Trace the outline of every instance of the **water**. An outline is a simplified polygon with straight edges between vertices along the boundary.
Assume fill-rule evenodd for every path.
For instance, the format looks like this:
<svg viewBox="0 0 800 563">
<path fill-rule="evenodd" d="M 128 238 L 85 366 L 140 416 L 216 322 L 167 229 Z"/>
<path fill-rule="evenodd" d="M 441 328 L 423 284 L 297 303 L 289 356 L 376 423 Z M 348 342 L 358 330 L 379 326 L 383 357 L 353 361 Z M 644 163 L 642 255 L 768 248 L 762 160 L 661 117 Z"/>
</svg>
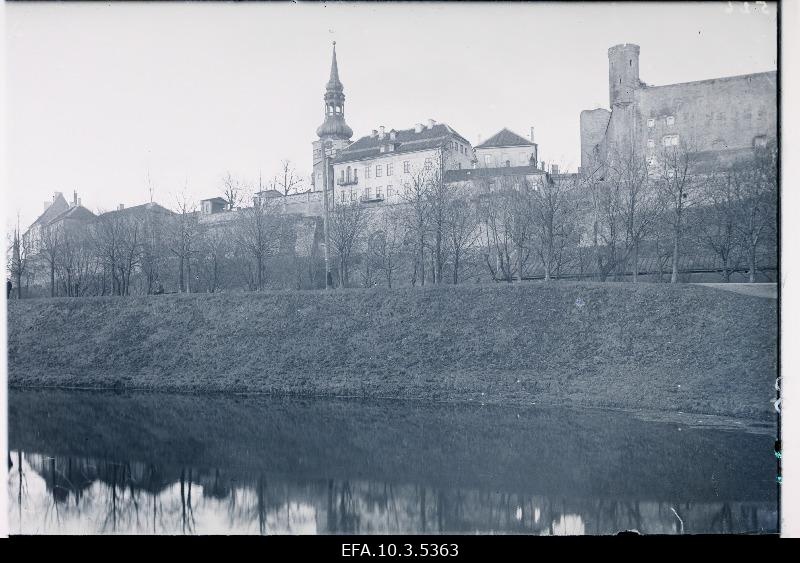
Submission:
<svg viewBox="0 0 800 563">
<path fill-rule="evenodd" d="M 305 400 L 258 397 L 205 397 L 53 391 L 11 391 L 9 401 L 10 472 L 8 477 L 11 533 L 258 534 L 419 533 L 604 534 L 627 530 L 663 534 L 776 532 L 778 519 L 773 438 L 769 433 L 689 427 L 682 423 L 647 422 L 623 413 L 516 407 L 512 408 L 334 400 Z"/>
</svg>

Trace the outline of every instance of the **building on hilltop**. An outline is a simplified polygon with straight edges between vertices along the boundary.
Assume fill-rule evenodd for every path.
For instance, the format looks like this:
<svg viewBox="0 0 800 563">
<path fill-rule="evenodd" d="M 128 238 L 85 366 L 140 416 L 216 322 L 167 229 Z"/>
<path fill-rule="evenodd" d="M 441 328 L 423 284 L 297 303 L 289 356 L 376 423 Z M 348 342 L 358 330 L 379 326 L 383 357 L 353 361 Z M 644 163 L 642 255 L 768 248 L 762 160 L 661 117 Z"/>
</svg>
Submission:
<svg viewBox="0 0 800 563">
<path fill-rule="evenodd" d="M 81 204 L 81 200 L 78 196 L 77 191 L 73 191 L 73 201 L 68 203 L 61 192 L 55 192 L 52 201 L 43 203 L 45 210 L 31 225 L 23 235 L 23 240 L 31 255 L 37 254 L 41 249 L 43 235 L 48 231 L 52 232 L 57 230 L 61 233 L 72 232 L 86 225 L 96 218 L 95 214 Z"/>
<path fill-rule="evenodd" d="M 538 146 L 533 139 L 533 128 L 531 128 L 531 138 L 527 139 L 507 129 L 503 129 L 485 141 L 475 147 L 475 151 L 478 167 L 492 168 L 501 167 L 513 167 L 536 166 L 538 162 Z"/>
<path fill-rule="evenodd" d="M 369 203 L 376 202 L 396 203 L 402 200 L 402 195 L 407 188 L 413 174 L 440 165 L 446 170 L 471 168 L 475 157 L 473 148 L 467 140 L 448 125 L 429 119 L 426 124 L 419 123 L 412 129 L 386 131 L 383 126 L 354 142 L 339 152 L 333 161 L 334 175 L 334 196 L 336 203 L 356 202 Z"/>
<path fill-rule="evenodd" d="M 639 45 L 621 44 L 608 49 L 610 111 L 603 108 L 582 111 L 580 115 L 581 169 L 584 174 L 609 160 L 616 151 L 642 151 L 651 167 L 655 165 L 663 148 L 680 145 L 699 155 L 698 161 L 708 168 L 728 164 L 753 154 L 753 149 L 771 143 L 777 137 L 777 73 L 773 71 L 659 86 L 648 85 L 639 79 Z"/>
</svg>

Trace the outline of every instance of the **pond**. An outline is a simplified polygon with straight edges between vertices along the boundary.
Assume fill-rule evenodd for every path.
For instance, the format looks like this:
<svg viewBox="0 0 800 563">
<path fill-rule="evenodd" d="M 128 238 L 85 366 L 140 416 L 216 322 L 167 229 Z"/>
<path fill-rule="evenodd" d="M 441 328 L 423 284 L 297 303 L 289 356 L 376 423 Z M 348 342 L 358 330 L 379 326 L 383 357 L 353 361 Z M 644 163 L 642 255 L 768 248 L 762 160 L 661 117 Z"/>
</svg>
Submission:
<svg viewBox="0 0 800 563">
<path fill-rule="evenodd" d="M 9 395 L 9 521 L 11 534 L 123 533 L 128 534 L 420 534 L 610 534 L 634 529 L 647 534 L 746 533 L 777 532 L 778 516 L 774 431 L 768 427 L 743 430 L 644 420 L 628 413 L 594 410 L 374 401 L 280 398 L 261 396 L 195 396 L 156 394 L 12 390 Z"/>
</svg>

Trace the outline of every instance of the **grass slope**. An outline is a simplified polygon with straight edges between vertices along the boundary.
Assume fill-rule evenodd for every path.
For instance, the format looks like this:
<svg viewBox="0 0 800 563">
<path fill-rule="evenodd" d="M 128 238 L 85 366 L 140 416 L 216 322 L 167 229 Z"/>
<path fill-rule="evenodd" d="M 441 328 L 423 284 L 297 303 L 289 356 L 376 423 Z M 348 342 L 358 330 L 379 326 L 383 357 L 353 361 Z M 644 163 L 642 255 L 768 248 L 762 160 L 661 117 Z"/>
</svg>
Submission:
<svg viewBox="0 0 800 563">
<path fill-rule="evenodd" d="M 352 290 L 329 292 L 279 292 L 259 294 L 171 295 L 145 297 L 23 300 L 9 303 L 9 382 L 12 387 L 73 386 L 201 392 L 228 391 L 464 400 L 492 403 L 585 405 L 636 409 L 677 410 L 756 418 L 769 417 L 777 362 L 777 301 L 691 285 L 559 283 L 531 284 L 427 288 Z"/>
</svg>

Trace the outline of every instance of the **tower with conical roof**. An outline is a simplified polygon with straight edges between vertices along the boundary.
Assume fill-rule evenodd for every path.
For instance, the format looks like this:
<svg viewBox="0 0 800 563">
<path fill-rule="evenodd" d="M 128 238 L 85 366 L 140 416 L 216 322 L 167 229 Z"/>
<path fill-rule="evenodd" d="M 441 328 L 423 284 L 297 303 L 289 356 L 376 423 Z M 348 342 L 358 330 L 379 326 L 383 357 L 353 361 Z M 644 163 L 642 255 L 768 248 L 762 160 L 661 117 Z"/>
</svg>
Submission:
<svg viewBox="0 0 800 563">
<path fill-rule="evenodd" d="M 342 83 L 339 76 L 335 45 L 334 41 L 330 75 L 324 96 L 324 122 L 317 128 L 316 132 L 318 139 L 313 142 L 313 172 L 312 181 L 315 191 L 322 191 L 322 175 L 326 150 L 329 156 L 334 156 L 340 150 L 350 144 L 353 131 L 347 124 L 344 117 L 344 105 L 345 97 Z"/>
</svg>

